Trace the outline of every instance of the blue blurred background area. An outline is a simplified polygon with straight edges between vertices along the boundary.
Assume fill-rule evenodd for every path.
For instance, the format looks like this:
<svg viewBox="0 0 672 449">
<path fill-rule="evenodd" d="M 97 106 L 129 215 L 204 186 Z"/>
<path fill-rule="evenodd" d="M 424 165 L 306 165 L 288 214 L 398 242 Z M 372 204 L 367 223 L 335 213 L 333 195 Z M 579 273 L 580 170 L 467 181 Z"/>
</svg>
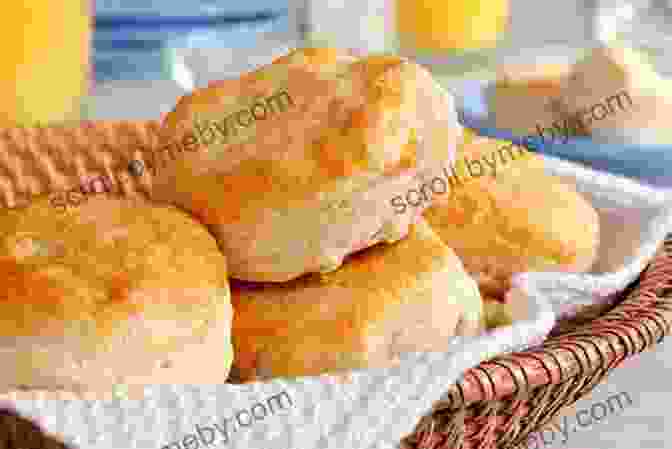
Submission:
<svg viewBox="0 0 672 449">
<path fill-rule="evenodd" d="M 576 162 L 594 169 L 609 172 L 634 179 L 661 188 L 672 189 L 672 145 L 664 143 L 654 145 L 650 144 L 609 143 L 597 141 L 589 137 L 573 136 L 566 140 L 545 140 L 536 134 L 531 136 L 529 149 L 548 155 Z M 481 80 L 465 80 L 453 89 L 458 99 L 458 107 L 461 123 L 481 135 L 520 143 L 524 136 L 507 129 L 497 129 L 492 122 L 487 100 L 488 83 Z"/>
<path fill-rule="evenodd" d="M 262 33 L 290 34 L 294 28 L 290 23 L 288 0 L 95 0 L 96 13 L 93 43 L 94 49 L 94 74 L 96 83 L 117 80 L 147 80 L 170 79 L 175 49 L 216 47 L 243 48 L 254 45 L 256 36 Z"/>
<path fill-rule="evenodd" d="M 153 17 L 157 16 L 165 18 L 204 17 L 212 17 L 233 16 L 241 17 L 252 16 L 261 11 L 276 12 L 287 10 L 287 0 L 247 0 L 243 1 L 237 0 L 95 0 L 96 12 L 99 16 L 110 17 Z"/>
<path fill-rule="evenodd" d="M 387 50 L 394 28 L 379 27 L 385 6 L 395 5 L 393 0 L 96 0 L 93 44 L 94 92 L 89 103 L 90 116 L 97 118 L 139 118 L 156 117 L 169 111 L 184 93 L 218 79 L 233 77 L 266 63 L 294 46 L 310 44 L 317 34 L 331 45 L 372 51 Z M 463 124 L 483 134 L 508 139 L 515 137 L 510 130 L 494 128 L 489 122 L 486 87 L 501 64 L 570 64 L 600 39 L 617 36 L 622 45 L 631 45 L 652 55 L 667 54 L 672 45 L 672 0 L 631 2 L 623 0 L 574 0 L 552 1 L 510 0 L 511 22 L 505 43 L 494 48 L 490 62 L 480 67 L 459 64 L 460 58 L 447 59 L 448 63 L 426 65 L 438 81 L 456 95 Z M 638 145 L 607 143 L 576 137 L 567 142 L 538 142 L 537 151 L 643 181 L 661 187 L 672 188 L 672 144 Z M 655 58 L 659 71 L 672 76 L 670 59 L 662 56 Z M 419 7 L 430 7 L 421 1 Z M 553 16 L 553 20 L 538 19 Z"/>
</svg>

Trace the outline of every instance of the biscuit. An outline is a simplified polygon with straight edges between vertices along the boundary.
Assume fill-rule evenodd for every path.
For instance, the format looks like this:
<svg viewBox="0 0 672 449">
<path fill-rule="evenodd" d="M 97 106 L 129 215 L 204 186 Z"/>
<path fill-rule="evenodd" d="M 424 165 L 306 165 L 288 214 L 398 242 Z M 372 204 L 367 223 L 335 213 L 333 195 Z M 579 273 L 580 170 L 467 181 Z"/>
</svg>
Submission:
<svg viewBox="0 0 672 449">
<path fill-rule="evenodd" d="M 480 330 L 481 300 L 476 283 L 464 271 L 462 264 L 451 249 L 446 246 L 423 220 L 411 227 L 409 236 L 391 245 L 378 245 L 349 256 L 341 267 L 332 273 L 308 275 L 285 283 L 249 283 L 232 281 L 234 366 L 232 370 L 232 381 L 243 382 L 278 377 L 316 375 L 352 369 L 393 365 L 401 353 L 421 351 L 444 351 L 450 349 L 449 339 L 455 335 L 477 335 Z"/>
<path fill-rule="evenodd" d="M 214 239 L 203 226 L 172 206 L 152 204 L 140 198 L 122 198 L 102 194 L 91 196 L 85 204 L 62 211 L 51 206 L 44 196 L 25 208 L 0 212 L 0 367 L 0 392 L 22 390 L 89 394 L 98 392 L 102 395 L 119 388 L 166 383 L 222 383 L 227 379 L 232 357 L 230 335 L 232 312 L 225 260 Z M 208 360 L 208 370 L 193 368 Z"/>
<path fill-rule="evenodd" d="M 570 64 L 542 64 L 540 65 L 515 65 L 505 66 L 499 69 L 496 80 L 486 91 L 489 113 L 496 128 L 510 130 L 521 136 L 533 135 L 538 132 L 538 126 L 542 128 L 552 127 L 553 122 L 561 121 L 567 114 L 563 103 L 559 100 L 563 84 L 569 76 Z"/>
<path fill-rule="evenodd" d="M 580 118 L 585 127 L 593 137 L 605 141 L 623 142 L 638 144 L 668 144 L 672 142 L 672 135 L 666 120 L 672 113 L 672 82 L 660 76 L 644 55 L 630 48 L 609 47 L 601 46 L 596 48 L 572 67 L 572 73 L 561 93 L 561 97 L 566 109 Z"/>
<path fill-rule="evenodd" d="M 438 85 L 427 71 L 414 63 L 395 56 L 368 56 L 359 58 L 348 52 L 325 48 L 296 50 L 241 78 L 219 81 L 182 98 L 160 128 L 159 160 L 163 162 L 153 181 L 152 197 L 187 210 L 210 228 L 226 257 L 231 277 L 241 280 L 264 282 L 284 282 L 306 273 L 329 272 L 339 267 L 346 255 L 381 241 L 394 242 L 403 237 L 420 213 L 396 214 L 386 200 L 417 184 L 453 160 L 455 147 L 461 131 L 452 96 Z"/>
<path fill-rule="evenodd" d="M 502 300 L 509 289 L 511 276 L 515 273 L 529 271 L 560 271 L 583 272 L 590 268 L 596 257 L 599 238 L 599 218 L 594 208 L 568 183 L 547 173 L 540 157 L 522 147 L 512 146 L 508 142 L 477 136 L 467 140 L 458 149 L 458 160 L 455 170 L 464 181 L 463 185 L 446 195 L 436 197 L 432 205 L 424 214 L 427 221 L 447 245 L 454 249 L 463 262 L 466 270 L 477 280 L 482 295 Z M 466 161 L 480 161 L 485 167 L 484 157 L 497 163 L 496 171 L 485 172 L 481 177 L 470 176 Z"/>
</svg>

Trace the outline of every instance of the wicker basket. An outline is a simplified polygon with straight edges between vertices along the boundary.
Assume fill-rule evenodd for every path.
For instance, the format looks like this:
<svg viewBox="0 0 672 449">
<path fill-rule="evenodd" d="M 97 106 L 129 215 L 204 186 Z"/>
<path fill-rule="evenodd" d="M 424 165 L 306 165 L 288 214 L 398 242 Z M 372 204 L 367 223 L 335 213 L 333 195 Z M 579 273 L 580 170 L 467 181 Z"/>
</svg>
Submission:
<svg viewBox="0 0 672 449">
<path fill-rule="evenodd" d="M 467 371 L 462 380 L 449 388 L 445 398 L 435 404 L 431 413 L 420 420 L 413 433 L 404 439 L 402 447 L 409 449 L 525 449 L 528 435 L 542 428 L 559 415 L 563 408 L 571 405 L 586 395 L 625 359 L 652 347 L 669 334 L 672 321 L 672 234 L 670 234 L 650 265 L 624 293 L 620 302 L 604 315 L 570 329 L 565 325 L 553 332 L 540 349 L 498 356 Z"/>
<path fill-rule="evenodd" d="M 561 323 L 540 349 L 499 356 L 467 371 L 461 381 L 449 388 L 445 398 L 436 403 L 432 412 L 421 419 L 413 433 L 402 440 L 402 447 L 416 449 L 495 449 L 524 448 L 528 436 L 553 420 L 562 410 L 587 394 L 613 369 L 628 357 L 651 347 L 668 334 L 672 317 L 672 233 L 650 265 L 622 295 L 622 299 L 612 310 L 599 312 L 599 316 L 587 322 Z M 14 207 L 35 195 L 65 187 L 90 175 L 108 174 L 113 179 L 120 166 L 123 170 L 133 158 L 147 163 L 148 154 L 141 150 L 153 147 L 158 122 L 100 122 L 70 129 L 64 128 L 7 130 L 0 138 L 0 156 L 6 153 L 18 156 L 19 160 L 10 160 L 12 167 L 33 167 L 34 176 L 30 183 L 12 179 L 0 185 L 0 205 Z M 31 441 L 30 447 L 67 447 L 42 433 L 34 423 L 2 408 L 0 403 L 0 449 L 24 448 Z M 78 157 L 86 169 L 82 172 L 59 177 L 43 167 L 57 166 L 60 157 Z M 150 187 L 145 176 L 126 180 L 123 187 L 127 193 L 147 191 Z M 4 160 L 0 157 L 0 169 Z"/>
</svg>

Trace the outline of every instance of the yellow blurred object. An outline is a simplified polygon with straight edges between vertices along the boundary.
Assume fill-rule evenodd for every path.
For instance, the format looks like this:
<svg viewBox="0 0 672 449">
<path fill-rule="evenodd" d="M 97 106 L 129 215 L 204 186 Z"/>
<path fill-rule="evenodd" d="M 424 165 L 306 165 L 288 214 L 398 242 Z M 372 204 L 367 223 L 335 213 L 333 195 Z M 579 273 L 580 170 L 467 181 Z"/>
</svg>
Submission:
<svg viewBox="0 0 672 449">
<path fill-rule="evenodd" d="M 418 52 L 467 51 L 494 47 L 508 24 L 509 12 L 509 0 L 397 0 L 396 18 L 399 43 L 401 48 Z"/>
<path fill-rule="evenodd" d="M 82 97 L 87 91 L 90 71 L 91 11 L 91 0 L 20 0 L 4 2 L 2 16 L 4 23 L 0 32 L 4 44 L 0 67 L 0 126 L 22 125 L 79 119 Z"/>
</svg>

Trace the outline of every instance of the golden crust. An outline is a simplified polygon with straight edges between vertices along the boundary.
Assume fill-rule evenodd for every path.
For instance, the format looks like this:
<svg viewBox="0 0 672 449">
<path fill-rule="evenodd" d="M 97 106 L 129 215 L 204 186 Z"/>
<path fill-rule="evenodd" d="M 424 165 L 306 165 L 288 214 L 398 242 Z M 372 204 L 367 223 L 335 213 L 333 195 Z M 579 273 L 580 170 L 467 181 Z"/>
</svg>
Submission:
<svg viewBox="0 0 672 449">
<path fill-rule="evenodd" d="M 476 284 L 463 270 L 462 265 L 451 249 L 444 245 L 422 220 L 413 227 L 408 237 L 392 245 L 379 245 L 357 253 L 348 258 L 340 269 L 325 275 L 310 275 L 282 284 L 268 284 L 232 282 L 232 300 L 234 307 L 233 341 L 236 355 L 232 373 L 238 381 L 248 381 L 270 377 L 314 375 L 339 370 L 394 364 L 399 352 L 414 351 L 445 350 L 448 338 L 453 335 L 475 335 L 479 330 L 481 303 Z"/>
<path fill-rule="evenodd" d="M 161 131 L 162 140 L 159 145 L 183 138 L 185 134 L 193 132 L 196 121 L 216 120 L 245 108 L 255 99 L 268 98 L 280 91 L 286 91 L 295 105 L 278 115 L 274 121 L 255 121 L 255 137 L 257 141 L 281 127 L 287 129 L 286 134 L 309 133 L 312 139 L 302 139 L 306 146 L 286 148 L 287 156 L 301 156 L 301 161 L 276 156 L 274 145 L 258 146 L 261 154 L 253 159 L 252 171 L 270 166 L 270 158 L 280 174 L 291 174 L 291 181 L 286 185 L 295 195 L 306 196 L 333 180 L 375 167 L 376 157 L 389 152 L 380 146 L 370 146 L 371 151 L 366 151 L 367 130 L 385 125 L 381 108 L 388 110 L 388 115 L 397 115 L 402 108 L 409 109 L 415 102 L 410 65 L 400 58 L 372 57 L 364 62 L 332 49 L 304 49 L 279 58 L 271 65 L 244 75 L 240 79 L 220 81 L 181 98 L 173 112 L 167 115 Z M 253 189 L 256 180 L 241 174 L 240 185 L 241 202 L 258 199 L 258 190 Z M 255 143 L 208 144 L 208 152 L 217 152 L 223 146 L 249 146 Z M 392 171 L 400 169 L 400 154 L 387 160 L 386 169 Z M 230 154 L 244 149 L 228 148 Z M 309 113 L 313 123 L 305 119 Z M 239 169 L 229 175 L 237 175 Z M 398 152 L 402 147 L 393 147 Z"/>
<path fill-rule="evenodd" d="M 595 210 L 572 186 L 546 173 L 542 159 L 518 146 L 511 152 L 500 149 L 508 147 L 506 142 L 475 136 L 471 141 L 458 147 L 459 160 L 481 160 L 485 157 L 508 158 L 506 165 L 499 163 L 495 176 L 470 177 L 465 166 L 458 163 L 456 171 L 466 182 L 448 195 L 440 196 L 423 215 L 448 246 L 452 247 L 463 262 L 467 271 L 478 280 L 482 295 L 501 298 L 508 289 L 511 275 L 518 272 L 544 270 L 587 271 L 595 260 L 599 237 L 599 218 Z"/>
<path fill-rule="evenodd" d="M 207 230 L 184 213 L 169 206 L 155 205 L 139 199 L 121 198 L 101 194 L 93 195 L 81 206 L 60 211 L 42 197 L 24 209 L 5 211 L 0 216 L 0 359 L 4 366 L 16 367 L 0 374 L 0 389 L 14 385 L 83 388 L 95 385 L 105 387 L 140 377 L 153 371 L 155 367 L 147 364 L 163 360 L 180 364 L 175 357 L 187 345 L 210 338 L 213 331 L 220 332 L 218 348 L 222 353 L 222 369 L 217 370 L 223 383 L 228 367 L 225 360 L 231 317 L 230 295 L 225 260 Z M 168 376 L 174 382 L 189 382 L 198 377 L 181 379 Z M 108 370 L 91 377 L 95 366 Z M 163 375 L 143 379 L 149 384 Z M 134 355 L 141 359 L 141 363 L 132 362 Z"/>
<path fill-rule="evenodd" d="M 334 49 L 301 49 L 279 58 L 269 65 L 235 79 L 218 82 L 184 97 L 166 118 L 161 131 L 161 147 L 195 133 L 206 137 L 197 151 L 185 152 L 166 164 L 155 177 L 153 194 L 156 199 L 170 202 L 191 212 L 210 228 L 217 237 L 226 256 L 232 277 L 254 281 L 286 281 L 307 272 L 319 272 L 323 265 L 339 264 L 346 255 L 357 249 L 377 243 L 370 238 L 387 222 L 395 223 L 403 232 L 413 217 L 397 216 L 385 201 L 397 192 L 402 192 L 415 182 L 419 172 L 436 168 L 452 158 L 459 130 L 451 97 L 437 86 L 426 71 L 417 65 L 395 56 L 371 56 L 360 59 Z M 270 119 L 257 120 L 247 127 L 238 126 L 224 137 L 225 117 L 248 117 L 246 110 L 278 97 L 283 92 L 286 108 L 277 108 Z M 220 124 L 218 141 L 202 128 L 206 124 Z M 348 235 L 342 236 L 322 223 L 332 223 Z M 385 205 L 372 208 L 363 197 L 373 201 L 373 194 L 377 195 L 376 203 Z M 295 242 L 298 229 L 306 244 Z M 247 233 L 254 228 L 257 238 L 253 241 Z M 431 143 L 420 148 L 420 137 Z"/>
</svg>

